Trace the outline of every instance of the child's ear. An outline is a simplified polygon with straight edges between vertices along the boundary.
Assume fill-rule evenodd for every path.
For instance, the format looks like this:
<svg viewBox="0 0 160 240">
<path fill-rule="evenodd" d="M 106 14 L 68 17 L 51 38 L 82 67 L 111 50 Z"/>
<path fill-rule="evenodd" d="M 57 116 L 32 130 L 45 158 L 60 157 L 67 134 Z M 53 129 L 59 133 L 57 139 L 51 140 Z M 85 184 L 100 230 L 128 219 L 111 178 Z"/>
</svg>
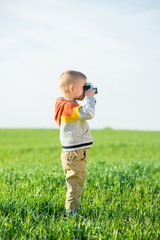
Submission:
<svg viewBox="0 0 160 240">
<path fill-rule="evenodd" d="M 71 94 L 74 90 L 74 84 L 70 84 L 69 87 L 69 91 Z"/>
</svg>

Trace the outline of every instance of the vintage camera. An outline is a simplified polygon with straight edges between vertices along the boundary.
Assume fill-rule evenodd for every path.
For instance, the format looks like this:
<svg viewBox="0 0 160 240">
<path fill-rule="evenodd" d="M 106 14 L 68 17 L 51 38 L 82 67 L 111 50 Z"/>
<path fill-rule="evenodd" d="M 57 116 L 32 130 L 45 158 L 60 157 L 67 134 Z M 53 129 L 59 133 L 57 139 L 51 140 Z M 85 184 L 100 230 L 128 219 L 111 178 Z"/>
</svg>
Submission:
<svg viewBox="0 0 160 240">
<path fill-rule="evenodd" d="M 95 94 L 98 94 L 98 89 L 96 87 L 92 87 L 94 86 L 90 83 L 86 83 L 84 87 L 84 91 L 86 91 L 90 88 L 92 88 L 95 92 Z"/>
</svg>

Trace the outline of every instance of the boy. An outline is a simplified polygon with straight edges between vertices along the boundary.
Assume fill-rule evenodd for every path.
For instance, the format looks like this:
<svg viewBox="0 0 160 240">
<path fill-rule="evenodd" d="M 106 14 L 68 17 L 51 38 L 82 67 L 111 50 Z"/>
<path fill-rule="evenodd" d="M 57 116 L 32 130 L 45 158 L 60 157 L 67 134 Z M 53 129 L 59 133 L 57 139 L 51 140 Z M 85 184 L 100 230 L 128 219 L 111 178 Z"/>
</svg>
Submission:
<svg viewBox="0 0 160 240">
<path fill-rule="evenodd" d="M 64 97 L 57 98 L 55 106 L 55 120 L 60 128 L 60 139 L 62 146 L 62 150 L 61 155 L 62 165 L 66 175 L 66 182 L 67 186 L 66 201 L 65 205 L 66 209 L 66 213 L 69 215 L 73 215 L 78 213 L 78 207 L 80 204 L 80 198 L 83 188 L 86 176 L 86 170 L 87 148 L 91 147 L 93 143 L 93 139 L 90 132 L 88 124 L 86 121 L 93 118 L 95 113 L 95 99 L 94 97 L 95 91 L 91 88 L 86 91 L 84 89 L 86 82 L 87 78 L 83 73 L 71 70 L 65 72 L 60 76 L 59 83 L 59 87 Z M 76 100 L 82 100 L 85 99 L 85 106 L 80 106 Z"/>
</svg>

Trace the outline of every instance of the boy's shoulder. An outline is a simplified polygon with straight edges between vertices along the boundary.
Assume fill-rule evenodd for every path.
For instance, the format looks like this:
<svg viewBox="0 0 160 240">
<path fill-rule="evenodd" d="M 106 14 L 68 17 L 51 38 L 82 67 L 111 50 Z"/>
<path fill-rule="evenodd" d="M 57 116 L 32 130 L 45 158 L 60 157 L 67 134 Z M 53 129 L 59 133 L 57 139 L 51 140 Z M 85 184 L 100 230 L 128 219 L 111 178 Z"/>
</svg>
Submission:
<svg viewBox="0 0 160 240">
<path fill-rule="evenodd" d="M 55 109 L 55 121 L 57 121 L 59 127 L 60 125 L 60 123 L 62 119 L 66 119 L 66 116 L 68 120 L 68 118 L 77 119 L 79 115 L 78 116 L 78 111 L 75 110 L 79 110 L 80 107 L 78 103 L 73 100 L 67 99 L 61 97 L 56 100 Z"/>
<path fill-rule="evenodd" d="M 58 107 L 62 107 L 63 105 L 63 108 L 69 108 L 67 107 L 72 108 L 79 106 L 79 104 L 77 103 L 78 102 L 71 99 L 67 99 L 62 97 L 60 97 L 56 99 L 56 106 Z"/>
<path fill-rule="evenodd" d="M 75 108 L 79 106 L 79 104 L 73 100 L 67 99 L 63 98 L 65 99 L 61 99 L 61 100 L 64 104 L 63 111 L 63 115 L 66 116 L 71 116 L 72 115 Z"/>
</svg>

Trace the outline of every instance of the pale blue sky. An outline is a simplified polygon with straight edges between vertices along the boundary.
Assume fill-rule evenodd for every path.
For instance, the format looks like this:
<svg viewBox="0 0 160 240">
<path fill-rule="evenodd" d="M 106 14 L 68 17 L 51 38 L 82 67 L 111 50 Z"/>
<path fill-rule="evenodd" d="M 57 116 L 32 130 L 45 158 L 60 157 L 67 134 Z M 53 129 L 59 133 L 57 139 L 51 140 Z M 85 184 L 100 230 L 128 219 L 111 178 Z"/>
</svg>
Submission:
<svg viewBox="0 0 160 240">
<path fill-rule="evenodd" d="M 92 1 L 54 0 L 37 1 L 39 0 L 17 1 L 6 0 L 0 2 L 0 116 L 0 127 L 18 127 L 55 128 L 57 124 L 53 121 L 54 115 L 54 106 L 56 98 L 61 95 L 57 85 L 57 81 L 61 73 L 69 69 L 73 69 L 83 72 L 88 78 L 88 82 L 91 82 L 98 87 L 99 93 L 97 96 L 96 116 L 93 120 L 89 121 L 91 128 L 99 128 L 110 127 L 117 129 L 160 130 L 160 34 L 160 2 L 147 0 L 141 1 L 116 1 L 109 1 L 96 0 Z"/>
</svg>

